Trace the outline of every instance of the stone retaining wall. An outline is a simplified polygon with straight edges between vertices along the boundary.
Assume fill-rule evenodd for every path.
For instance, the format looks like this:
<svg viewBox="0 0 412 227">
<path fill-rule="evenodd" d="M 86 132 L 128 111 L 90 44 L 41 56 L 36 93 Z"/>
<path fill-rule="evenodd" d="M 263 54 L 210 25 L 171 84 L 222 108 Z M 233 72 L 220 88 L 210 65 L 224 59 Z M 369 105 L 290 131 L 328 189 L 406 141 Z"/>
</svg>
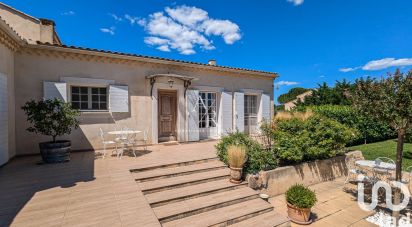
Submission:
<svg viewBox="0 0 412 227">
<path fill-rule="evenodd" d="M 310 185 L 326 181 L 329 181 L 339 177 L 345 176 L 347 172 L 347 168 L 345 162 L 346 155 L 354 155 L 363 157 L 361 151 L 352 151 L 345 155 L 323 160 L 319 160 L 310 162 L 302 163 L 297 165 L 280 167 L 269 171 L 261 171 L 258 176 L 249 175 L 247 178 L 249 183 L 249 186 L 256 189 L 261 188 L 263 193 L 273 196 L 285 193 L 288 188 L 292 185 L 298 183 L 306 185 Z"/>
</svg>

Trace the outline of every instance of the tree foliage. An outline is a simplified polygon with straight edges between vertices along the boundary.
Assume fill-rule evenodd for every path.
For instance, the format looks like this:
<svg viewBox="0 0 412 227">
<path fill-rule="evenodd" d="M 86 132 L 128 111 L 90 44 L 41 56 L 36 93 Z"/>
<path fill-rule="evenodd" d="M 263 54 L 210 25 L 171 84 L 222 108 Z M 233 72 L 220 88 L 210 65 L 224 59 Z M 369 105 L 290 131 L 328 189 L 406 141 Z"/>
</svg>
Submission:
<svg viewBox="0 0 412 227">
<path fill-rule="evenodd" d="M 396 180 L 399 181 L 402 179 L 402 174 L 401 169 L 402 165 L 403 149 L 404 141 L 407 130 L 411 128 L 412 120 L 412 71 L 409 71 L 406 75 L 400 72 L 400 70 L 396 70 L 395 74 L 388 74 L 388 76 L 379 80 L 370 78 L 356 80 L 356 88 L 353 93 L 353 102 L 356 109 L 365 115 L 373 117 L 389 124 L 398 133 L 396 157 Z M 400 203 L 400 194 L 399 190 L 395 190 L 395 205 Z M 394 212 L 394 216 L 399 220 L 399 212 Z"/>
<path fill-rule="evenodd" d="M 282 104 L 289 102 L 296 99 L 297 96 L 306 92 L 310 90 L 311 89 L 308 89 L 300 87 L 296 87 L 291 89 L 287 92 L 288 93 L 283 94 L 278 97 L 278 102 Z"/>
<path fill-rule="evenodd" d="M 318 88 L 314 89 L 312 95 L 306 97 L 304 102 L 297 103 L 297 106 L 303 106 L 326 105 L 351 105 L 350 93 L 354 88 L 353 84 L 344 79 L 344 80 L 340 81 L 336 81 L 335 86 L 333 87 L 328 86 L 326 82 L 322 83 L 323 84 L 318 84 Z"/>
<path fill-rule="evenodd" d="M 25 103 L 25 104 L 22 108 L 27 116 L 27 121 L 33 125 L 26 129 L 30 132 L 32 132 L 52 137 L 54 143 L 56 141 L 56 137 L 71 133 L 72 128 L 78 128 L 79 122 L 76 118 L 79 114 L 78 110 L 72 109 L 70 104 L 63 101 L 59 99 L 52 99 L 54 100 L 36 101 L 32 100 Z"/>
</svg>

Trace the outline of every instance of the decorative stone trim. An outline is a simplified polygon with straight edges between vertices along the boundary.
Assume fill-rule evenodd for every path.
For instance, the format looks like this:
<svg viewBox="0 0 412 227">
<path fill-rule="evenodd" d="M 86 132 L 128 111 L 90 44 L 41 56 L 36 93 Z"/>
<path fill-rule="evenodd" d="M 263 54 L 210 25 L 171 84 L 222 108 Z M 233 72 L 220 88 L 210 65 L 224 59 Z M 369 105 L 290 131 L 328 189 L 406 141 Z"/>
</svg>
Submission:
<svg viewBox="0 0 412 227">
<path fill-rule="evenodd" d="M 0 29 L 0 43 L 4 45 L 9 49 L 14 52 L 18 51 L 20 49 L 20 45 L 14 40 L 4 31 Z"/>
</svg>

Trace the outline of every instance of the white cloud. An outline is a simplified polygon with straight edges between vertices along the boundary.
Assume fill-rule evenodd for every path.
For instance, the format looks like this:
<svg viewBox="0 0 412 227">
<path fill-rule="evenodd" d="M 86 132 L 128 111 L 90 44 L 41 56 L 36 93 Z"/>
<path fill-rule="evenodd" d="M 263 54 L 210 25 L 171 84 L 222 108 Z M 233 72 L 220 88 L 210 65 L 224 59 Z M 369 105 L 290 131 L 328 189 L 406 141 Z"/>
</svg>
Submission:
<svg viewBox="0 0 412 227">
<path fill-rule="evenodd" d="M 222 36 L 226 44 L 232 44 L 237 41 L 240 40 L 241 36 L 239 32 L 239 26 L 232 22 L 228 20 L 218 20 L 210 19 L 206 21 L 205 21 L 202 26 L 204 29 L 206 35 L 213 35 Z"/>
<path fill-rule="evenodd" d="M 207 12 L 199 8 L 182 5 L 173 8 L 167 7 L 165 8 L 165 12 L 158 12 L 151 14 L 147 20 L 143 19 L 140 19 L 136 22 L 137 18 L 129 17 L 129 21 L 133 24 L 136 23 L 143 26 L 150 36 L 145 38 L 145 43 L 149 45 L 153 46 L 162 51 L 167 51 L 176 50 L 183 54 L 187 55 L 196 53 L 195 48 L 199 47 L 202 49 L 209 50 L 216 49 L 213 45 L 213 41 L 208 39 L 211 36 L 221 36 L 226 44 L 232 44 L 241 38 L 240 29 L 238 25 L 228 20 L 219 20 L 210 18 Z M 135 19 L 133 23 L 131 19 Z M 154 39 L 155 36 L 159 39 Z"/>
<path fill-rule="evenodd" d="M 285 85 L 286 86 L 290 86 L 299 84 L 298 82 L 290 81 L 280 81 L 274 84 L 277 84 L 275 85 L 281 86 Z"/>
<path fill-rule="evenodd" d="M 286 1 L 292 3 L 296 6 L 300 6 L 299 5 L 303 4 L 304 0 L 288 0 Z"/>
<path fill-rule="evenodd" d="M 146 24 L 146 20 L 144 18 L 136 17 L 132 16 L 128 14 L 125 14 L 125 19 L 129 21 L 131 25 L 137 24 L 141 26 L 145 26 Z"/>
<path fill-rule="evenodd" d="M 369 71 L 385 69 L 387 68 L 397 66 L 395 67 L 408 66 L 412 65 L 412 58 L 403 58 L 399 59 L 391 58 L 385 58 L 383 59 L 370 61 L 363 66 L 362 69 L 365 70 Z"/>
<path fill-rule="evenodd" d="M 108 13 L 108 15 L 112 17 L 115 21 L 119 22 L 123 20 L 122 17 L 118 16 L 117 15 L 112 13 Z"/>
<path fill-rule="evenodd" d="M 190 7 L 183 5 L 184 6 L 179 6 L 175 8 L 171 8 L 167 7 L 165 9 L 168 15 L 176 21 L 184 25 L 186 25 L 193 28 L 196 28 L 199 23 L 208 19 L 208 13 L 205 11 L 201 9 L 194 7 Z"/>
<path fill-rule="evenodd" d="M 71 16 L 75 15 L 75 12 L 70 10 L 71 11 L 62 12 L 61 15 L 64 16 Z"/>
<path fill-rule="evenodd" d="M 114 35 L 115 33 L 115 27 L 111 27 L 109 28 L 100 28 L 100 31 L 104 33 L 109 33 L 110 35 Z"/>
<path fill-rule="evenodd" d="M 342 72 L 349 72 L 354 71 L 360 68 L 361 67 L 352 67 L 354 68 L 349 67 L 347 68 L 340 68 L 339 71 Z"/>
</svg>

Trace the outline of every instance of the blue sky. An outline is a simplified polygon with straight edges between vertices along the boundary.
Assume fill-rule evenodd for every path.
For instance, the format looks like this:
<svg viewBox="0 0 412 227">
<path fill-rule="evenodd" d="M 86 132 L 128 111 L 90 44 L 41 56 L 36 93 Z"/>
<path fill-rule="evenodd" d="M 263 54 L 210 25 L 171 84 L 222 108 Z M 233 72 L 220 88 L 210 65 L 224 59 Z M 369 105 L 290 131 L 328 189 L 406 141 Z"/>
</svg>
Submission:
<svg viewBox="0 0 412 227">
<path fill-rule="evenodd" d="M 412 68 L 412 1 L 404 0 L 353 0 L 337 1 L 315 0 L 276 0 L 254 1 L 217 1 L 213 0 L 177 1 L 156 0 L 146 1 L 64 1 L 60 2 L 41 0 L 36 1 L 4 0 L 5 3 L 35 17 L 52 19 L 56 22 L 59 35 L 65 44 L 192 61 L 205 63 L 210 59 L 216 59 L 219 65 L 223 65 L 277 72 L 281 75 L 276 81 L 275 97 L 296 86 L 311 88 L 324 81 L 332 84 L 337 80 L 345 78 L 351 80 L 366 75 L 379 77 L 399 67 L 405 71 Z"/>
</svg>

